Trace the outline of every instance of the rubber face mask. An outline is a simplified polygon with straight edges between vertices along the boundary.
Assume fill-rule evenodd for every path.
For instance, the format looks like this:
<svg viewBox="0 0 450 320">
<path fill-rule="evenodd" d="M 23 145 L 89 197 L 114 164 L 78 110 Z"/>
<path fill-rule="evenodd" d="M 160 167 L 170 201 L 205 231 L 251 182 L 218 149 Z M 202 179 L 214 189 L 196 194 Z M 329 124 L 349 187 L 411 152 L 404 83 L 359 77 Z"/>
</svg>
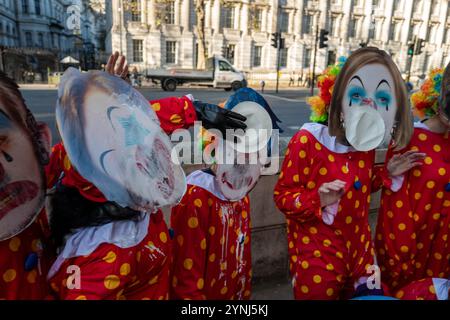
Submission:
<svg viewBox="0 0 450 320">
<path fill-rule="evenodd" d="M 185 177 L 182 168 L 171 160 L 171 144 L 168 136 L 162 131 L 155 113 L 146 99 L 137 91 L 121 79 L 102 72 L 90 72 L 85 75 L 73 70 L 64 75 L 60 90 L 56 114 L 58 126 L 71 163 L 83 177 L 94 184 L 105 196 L 109 201 L 113 201 L 124 207 L 150 212 L 161 206 L 176 204 L 180 200 L 186 189 Z"/>
<path fill-rule="evenodd" d="M 254 163 L 249 159 L 256 159 L 257 155 L 256 153 L 252 154 L 243 154 L 235 151 L 229 142 L 225 142 L 227 146 L 225 150 L 219 149 L 225 151 L 225 157 L 218 156 L 222 161 L 217 166 L 216 177 L 216 181 L 219 189 L 225 198 L 231 201 L 238 201 L 244 198 L 255 186 L 261 174 L 261 165 L 258 163 Z M 219 144 L 220 149 L 223 144 Z"/>
<path fill-rule="evenodd" d="M 354 74 L 350 78 L 345 90 L 342 101 L 342 107 L 344 119 L 345 133 L 347 141 L 358 151 L 368 151 L 376 148 L 383 144 L 386 145 L 390 142 L 391 137 L 391 133 L 394 123 L 397 110 L 397 98 L 395 94 L 395 84 L 391 74 L 386 66 L 379 64 L 370 64 L 362 67 Z"/>
<path fill-rule="evenodd" d="M 14 106 L 4 106 L 0 98 L 0 241 L 8 239 L 16 235 L 28 227 L 34 220 L 42 208 L 44 204 L 46 186 L 44 170 L 38 158 L 35 145 L 30 133 L 23 122 L 17 120 L 12 111 L 18 107 Z"/>
</svg>

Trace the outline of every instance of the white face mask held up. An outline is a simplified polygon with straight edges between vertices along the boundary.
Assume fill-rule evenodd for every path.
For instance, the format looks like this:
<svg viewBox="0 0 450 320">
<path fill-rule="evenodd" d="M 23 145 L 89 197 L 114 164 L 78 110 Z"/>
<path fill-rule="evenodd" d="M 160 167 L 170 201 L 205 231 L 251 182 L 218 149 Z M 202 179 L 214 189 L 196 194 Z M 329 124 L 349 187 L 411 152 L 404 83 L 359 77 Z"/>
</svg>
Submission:
<svg viewBox="0 0 450 320">
<path fill-rule="evenodd" d="M 169 138 L 161 129 L 156 115 L 149 103 L 142 95 L 123 80 L 102 72 L 95 71 L 82 74 L 75 70 L 69 70 L 63 77 L 59 90 L 59 97 L 56 112 L 58 127 L 71 162 L 78 172 L 100 190 L 109 201 L 113 201 L 124 207 L 150 212 L 162 206 L 175 204 L 180 200 L 186 189 L 185 175 L 181 167 L 171 161 L 171 144 Z"/>
</svg>

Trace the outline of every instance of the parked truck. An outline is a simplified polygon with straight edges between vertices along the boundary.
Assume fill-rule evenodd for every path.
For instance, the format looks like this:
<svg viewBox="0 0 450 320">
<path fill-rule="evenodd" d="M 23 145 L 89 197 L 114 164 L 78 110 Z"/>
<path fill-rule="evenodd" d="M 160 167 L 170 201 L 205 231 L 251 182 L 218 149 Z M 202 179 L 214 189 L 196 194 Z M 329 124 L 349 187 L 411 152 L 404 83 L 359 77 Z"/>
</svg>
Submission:
<svg viewBox="0 0 450 320">
<path fill-rule="evenodd" d="M 146 78 L 157 84 L 159 83 L 164 91 L 175 91 L 178 85 L 181 85 L 187 83 L 194 83 L 205 86 L 217 88 L 222 88 L 228 91 L 232 90 L 236 91 L 240 88 L 247 86 L 247 82 L 244 73 L 235 69 L 226 59 L 220 56 L 214 56 L 206 60 L 206 67 L 204 70 L 196 69 L 179 69 L 175 68 L 163 69 L 155 69 L 149 70 Z"/>
</svg>

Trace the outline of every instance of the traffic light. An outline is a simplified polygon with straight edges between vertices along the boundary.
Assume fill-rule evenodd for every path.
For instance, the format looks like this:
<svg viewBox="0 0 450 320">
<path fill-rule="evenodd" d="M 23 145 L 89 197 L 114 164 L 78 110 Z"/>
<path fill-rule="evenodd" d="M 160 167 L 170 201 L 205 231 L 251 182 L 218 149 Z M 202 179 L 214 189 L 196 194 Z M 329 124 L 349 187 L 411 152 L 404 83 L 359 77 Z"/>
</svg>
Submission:
<svg viewBox="0 0 450 320">
<path fill-rule="evenodd" d="M 408 45 L 408 49 L 407 54 L 409 56 L 413 56 L 414 54 L 414 43 L 412 43 Z"/>
<path fill-rule="evenodd" d="M 425 45 L 424 40 L 419 38 L 418 38 L 416 42 L 415 49 L 415 50 L 414 54 L 416 55 L 420 55 L 422 52 L 423 48 Z"/>
<path fill-rule="evenodd" d="M 278 46 L 279 33 L 274 33 L 272 34 L 271 43 L 272 47 L 277 48 Z"/>
<path fill-rule="evenodd" d="M 327 30 L 323 29 L 321 29 L 320 32 L 319 44 L 319 48 L 323 48 L 328 47 L 327 40 L 328 42 L 328 36 L 329 32 Z"/>
</svg>

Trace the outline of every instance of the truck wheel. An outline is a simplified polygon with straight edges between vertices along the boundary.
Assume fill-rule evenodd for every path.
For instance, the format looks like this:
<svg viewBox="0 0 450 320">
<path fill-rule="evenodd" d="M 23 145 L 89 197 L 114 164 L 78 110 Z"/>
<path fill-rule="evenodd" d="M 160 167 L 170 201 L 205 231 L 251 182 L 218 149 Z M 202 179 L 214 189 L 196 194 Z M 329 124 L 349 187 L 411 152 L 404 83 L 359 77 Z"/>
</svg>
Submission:
<svg viewBox="0 0 450 320">
<path fill-rule="evenodd" d="M 161 81 L 161 87 L 163 91 L 167 91 L 167 87 L 166 89 L 164 81 Z"/>
<path fill-rule="evenodd" d="M 177 87 L 177 81 L 174 79 L 166 79 L 164 82 L 164 86 L 165 86 L 167 91 L 175 91 Z"/>
<path fill-rule="evenodd" d="M 240 81 L 236 81 L 232 83 L 231 86 L 232 90 L 235 91 L 240 90 L 238 89 L 242 88 L 242 83 Z"/>
</svg>

